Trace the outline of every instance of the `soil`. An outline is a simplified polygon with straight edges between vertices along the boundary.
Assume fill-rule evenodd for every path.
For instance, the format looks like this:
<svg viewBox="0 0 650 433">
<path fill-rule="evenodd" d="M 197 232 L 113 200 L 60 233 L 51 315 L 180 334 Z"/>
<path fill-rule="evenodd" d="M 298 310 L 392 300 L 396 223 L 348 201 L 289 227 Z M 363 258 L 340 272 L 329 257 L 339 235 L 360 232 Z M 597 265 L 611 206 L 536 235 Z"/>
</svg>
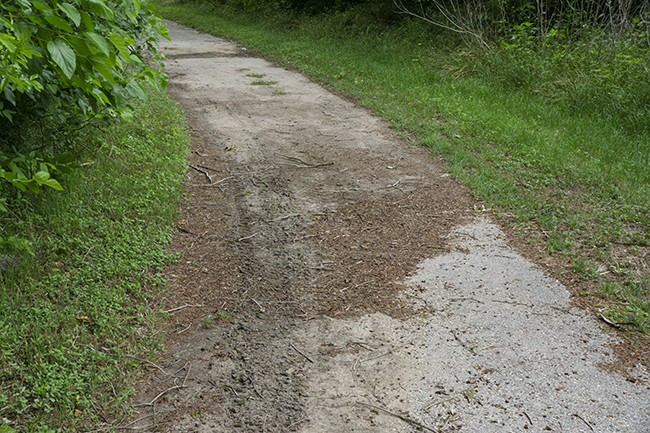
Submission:
<svg viewBox="0 0 650 433">
<path fill-rule="evenodd" d="M 163 305 L 170 310 L 164 351 L 139 382 L 140 413 L 128 427 L 163 432 L 387 431 L 512 431 L 529 430 L 600 431 L 650 431 L 648 376 L 639 361 L 650 354 L 646 346 L 624 342 L 594 319 L 593 305 L 579 297 L 570 302 L 569 293 L 580 293 L 582 281 L 548 278 L 548 272 L 564 265 L 544 254 L 498 220 L 444 169 L 444 162 L 389 128 L 382 120 L 298 74 L 251 55 L 245 47 L 168 23 L 173 42 L 165 44 L 169 91 L 186 112 L 193 137 L 185 197 L 170 248 L 180 259 L 165 271 L 170 282 Z M 553 329 L 571 348 L 564 351 L 548 349 L 544 357 L 574 366 L 608 384 L 607 393 L 626 393 L 629 401 L 616 409 L 598 400 L 560 413 L 550 409 L 515 409 L 521 390 L 498 391 L 493 384 L 523 371 L 532 376 L 531 364 L 507 359 L 486 358 L 473 341 L 476 329 L 494 329 L 482 315 L 524 316 L 522 340 L 534 341 L 540 328 Z M 471 274 L 467 267 L 488 267 L 510 276 L 524 268 L 536 291 L 491 300 L 478 296 L 476 286 L 465 294 L 460 280 Z M 579 383 L 545 378 L 556 394 Z M 577 387 L 572 402 L 592 393 Z M 473 255 L 487 257 L 488 266 L 472 262 Z M 431 265 L 453 269 L 432 276 Z M 517 334 L 506 325 L 494 333 Z M 278 82 L 271 85 L 252 85 L 255 80 Z M 614 356 L 611 347 L 626 354 L 624 358 Z M 501 295 L 497 286 L 484 296 Z M 485 280 L 499 280 L 486 269 Z M 533 267 L 522 255 L 540 264 Z"/>
</svg>

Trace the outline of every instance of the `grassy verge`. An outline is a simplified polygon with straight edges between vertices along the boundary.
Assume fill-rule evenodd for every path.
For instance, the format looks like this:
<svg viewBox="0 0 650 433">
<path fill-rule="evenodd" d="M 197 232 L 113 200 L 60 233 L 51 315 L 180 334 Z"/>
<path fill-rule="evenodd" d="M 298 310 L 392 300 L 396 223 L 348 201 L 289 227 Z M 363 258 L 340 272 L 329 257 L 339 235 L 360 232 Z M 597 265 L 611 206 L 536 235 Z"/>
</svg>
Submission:
<svg viewBox="0 0 650 433">
<path fill-rule="evenodd" d="M 84 163 L 78 173 L 63 179 L 64 193 L 48 192 L 14 207 L 14 215 L 5 214 L 2 221 L 2 237 L 22 238 L 24 249 L 4 251 L 4 270 L 0 271 L 0 423 L 19 431 L 83 431 L 94 425 L 117 423 L 126 415 L 139 358 L 147 358 L 157 347 L 162 337 L 153 326 L 161 315 L 158 305 L 165 282 L 158 269 L 173 259 L 166 250 L 182 189 L 189 140 L 182 117 L 175 105 L 162 91 L 150 90 L 148 104 L 137 107 L 135 123 L 115 125 L 99 133 L 88 133 L 76 138 L 84 147 L 99 149 L 80 157 Z"/>
<path fill-rule="evenodd" d="M 371 10 L 357 10 L 315 17 L 234 13 L 200 2 L 185 3 L 159 2 L 158 11 L 165 17 L 219 36 L 234 39 L 284 64 L 296 68 L 336 90 L 353 97 L 449 161 L 449 169 L 535 245 L 564 264 L 558 273 L 572 272 L 577 280 L 592 282 L 591 289 L 583 292 L 616 321 L 632 323 L 635 330 L 650 331 L 650 138 L 641 111 L 650 110 L 646 101 L 650 78 L 642 72 L 634 76 L 634 85 L 622 87 L 604 78 L 607 64 L 584 71 L 578 63 L 574 75 L 562 75 L 560 63 L 547 61 L 555 53 L 549 48 L 544 57 L 532 51 L 523 57 L 513 46 L 485 54 L 453 44 L 453 38 L 412 19 L 391 23 Z M 555 81 L 546 86 L 543 77 L 549 75 Z M 636 103 L 633 116 L 625 107 Z M 555 90 L 564 89 L 562 98 Z"/>
</svg>

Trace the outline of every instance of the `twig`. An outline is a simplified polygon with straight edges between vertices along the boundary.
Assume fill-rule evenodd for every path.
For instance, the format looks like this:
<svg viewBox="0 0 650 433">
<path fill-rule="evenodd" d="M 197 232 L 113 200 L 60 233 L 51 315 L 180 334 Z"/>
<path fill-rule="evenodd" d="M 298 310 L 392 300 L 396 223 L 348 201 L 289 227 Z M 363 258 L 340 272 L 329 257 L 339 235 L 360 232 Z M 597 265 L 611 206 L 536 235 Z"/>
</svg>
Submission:
<svg viewBox="0 0 650 433">
<path fill-rule="evenodd" d="M 456 340 L 461 346 L 469 351 L 474 355 L 476 355 L 476 354 L 472 347 L 471 347 L 464 341 L 459 338 L 454 331 L 451 331 L 452 334 Z"/>
<path fill-rule="evenodd" d="M 194 305 L 186 304 L 184 305 L 179 307 L 173 308 L 169 310 L 166 310 L 165 313 L 169 313 L 177 311 L 186 308 L 191 307 L 195 308 L 204 307 L 206 306 L 201 304 Z"/>
<path fill-rule="evenodd" d="M 362 363 L 367 361 L 376 359 L 387 355 L 392 353 L 393 349 L 389 350 L 389 351 L 377 356 L 361 360 Z"/>
<path fill-rule="evenodd" d="M 307 236 L 303 236 L 299 238 L 296 238 L 293 240 L 294 242 L 317 236 L 318 235 L 305 235 Z"/>
<path fill-rule="evenodd" d="M 380 407 L 367 404 L 360 402 L 354 404 L 362 405 L 368 407 L 372 409 L 379 410 L 385 413 L 400 419 L 408 423 L 418 427 L 425 430 L 436 433 L 439 433 L 440 431 L 416 421 L 396 413 L 392 412 Z"/>
<path fill-rule="evenodd" d="M 217 185 L 221 183 L 226 181 L 227 180 L 234 178 L 234 176 L 231 176 L 224 178 L 212 184 L 216 186 Z"/>
<path fill-rule="evenodd" d="M 401 179 L 399 180 L 393 184 L 389 185 L 383 188 L 387 189 L 395 187 L 401 182 Z"/>
<path fill-rule="evenodd" d="M 309 421 L 309 419 L 308 417 L 300 420 L 291 424 L 285 428 L 283 429 L 286 431 L 290 429 L 292 427 L 298 424 L 302 423 L 306 421 Z"/>
<path fill-rule="evenodd" d="M 253 301 L 259 308 L 261 313 L 265 312 L 265 309 L 253 298 L 249 298 L 253 300 Z"/>
<path fill-rule="evenodd" d="M 241 241 L 250 239 L 254 237 L 260 233 L 258 232 L 246 237 L 240 238 L 239 237 L 238 242 L 242 242 Z"/>
<path fill-rule="evenodd" d="M 165 394 L 170 391 L 177 389 L 185 388 L 186 386 L 186 382 L 191 370 L 191 364 L 187 363 L 186 365 L 189 365 L 187 373 L 185 377 L 182 385 L 179 385 L 171 387 L 165 390 L 156 396 L 150 403 L 146 403 L 138 405 L 139 406 L 153 406 L 158 399 Z"/>
<path fill-rule="evenodd" d="M 188 165 L 188 166 L 204 174 L 211 184 L 213 184 L 213 182 L 212 178 L 207 171 L 204 170 L 196 166 L 189 164 Z"/>
<path fill-rule="evenodd" d="M 311 359 L 309 357 L 294 346 L 293 343 L 290 343 L 291 347 L 297 352 L 310 362 L 313 363 L 315 362 Z"/>
<path fill-rule="evenodd" d="M 449 301 L 459 301 L 470 300 L 474 301 L 478 303 L 484 303 L 484 302 L 474 298 L 470 297 L 459 297 L 457 298 L 449 298 Z"/>
<path fill-rule="evenodd" d="M 151 417 L 155 415 L 152 414 L 150 414 L 139 418 L 129 423 L 122 426 L 114 427 L 117 429 L 126 429 L 130 426 L 137 423 L 138 422 Z"/>
<path fill-rule="evenodd" d="M 615 328 L 620 329 L 622 326 L 607 319 L 604 315 L 600 314 L 600 318 L 606 323 Z"/>
<path fill-rule="evenodd" d="M 359 342 L 352 342 L 350 343 L 355 344 L 365 349 L 370 351 L 374 351 L 375 349 L 372 348 L 363 343 Z"/>
<path fill-rule="evenodd" d="M 183 388 L 185 387 L 181 385 L 177 385 L 179 386 L 174 386 L 167 389 L 159 394 L 149 403 L 144 403 L 137 406 L 153 406 L 158 399 L 165 394 L 170 391 Z"/>
<path fill-rule="evenodd" d="M 525 412 L 522 413 L 526 416 L 526 417 L 528 420 L 531 426 L 532 424 L 533 426 L 533 423 L 531 419 L 527 413 Z"/>
<path fill-rule="evenodd" d="M 591 431 L 594 431 L 593 427 L 584 419 L 579 415 L 576 413 L 573 414 L 573 415 L 581 420 L 589 427 Z"/>
<path fill-rule="evenodd" d="M 143 362 L 147 363 L 155 367 L 163 373 L 164 375 L 169 376 L 169 374 L 164 371 L 161 367 L 154 363 L 150 361 L 145 359 L 139 358 L 129 355 L 124 355 L 129 358 L 130 358 Z"/>
<path fill-rule="evenodd" d="M 177 334 L 183 333 L 184 332 L 190 328 L 193 324 L 191 322 L 190 325 L 189 325 L 185 328 L 182 330 L 177 332 Z"/>
<path fill-rule="evenodd" d="M 439 404 L 452 400 L 456 399 L 455 395 L 451 397 L 447 398 L 430 404 L 423 409 L 424 410 L 426 411 L 427 410 L 434 406 L 436 406 Z"/>
<path fill-rule="evenodd" d="M 215 171 L 220 171 L 216 169 L 215 168 L 202 165 L 198 164 L 196 166 L 207 170 L 211 170 L 217 172 Z"/>
<path fill-rule="evenodd" d="M 342 289 L 340 289 L 341 294 L 344 290 L 350 289 L 355 289 L 361 286 L 371 283 L 375 281 L 375 279 L 372 279 L 356 285 L 352 287 L 349 286 Z"/>
<path fill-rule="evenodd" d="M 299 216 L 299 214 L 295 213 L 294 214 L 290 214 L 285 216 L 276 218 L 271 220 L 267 220 L 267 222 L 276 222 L 284 220 L 292 217 Z"/>
<path fill-rule="evenodd" d="M 334 162 L 329 162 L 327 163 L 322 163 L 311 165 L 306 165 L 302 166 L 298 165 L 293 165 L 294 167 L 303 168 L 314 168 L 326 166 L 334 165 Z"/>
<path fill-rule="evenodd" d="M 154 424 L 153 423 L 146 426 L 140 427 L 122 427 L 116 429 L 135 431 L 144 430 L 148 430 L 156 424 Z"/>
<path fill-rule="evenodd" d="M 294 160 L 304 165 L 302 166 L 297 165 L 293 165 L 293 166 L 301 168 L 313 168 L 332 165 L 335 163 L 331 162 L 327 163 L 312 164 L 308 163 L 305 161 L 299 158 L 290 156 L 280 155 L 281 156 L 288 160 Z"/>
<path fill-rule="evenodd" d="M 522 306 L 530 308 L 534 308 L 534 305 L 531 305 L 514 301 L 503 300 L 491 299 L 492 302 L 495 302 L 509 304 Z"/>
<path fill-rule="evenodd" d="M 84 263 L 86 259 L 86 258 L 90 252 L 91 250 L 95 248 L 95 246 L 91 246 L 87 251 L 82 259 L 82 263 Z"/>
<path fill-rule="evenodd" d="M 230 176 L 216 182 L 212 182 L 212 183 L 208 185 L 200 184 L 193 184 L 189 186 L 198 187 L 212 187 L 217 186 L 221 183 L 233 178 L 234 178 L 234 176 Z"/>
</svg>

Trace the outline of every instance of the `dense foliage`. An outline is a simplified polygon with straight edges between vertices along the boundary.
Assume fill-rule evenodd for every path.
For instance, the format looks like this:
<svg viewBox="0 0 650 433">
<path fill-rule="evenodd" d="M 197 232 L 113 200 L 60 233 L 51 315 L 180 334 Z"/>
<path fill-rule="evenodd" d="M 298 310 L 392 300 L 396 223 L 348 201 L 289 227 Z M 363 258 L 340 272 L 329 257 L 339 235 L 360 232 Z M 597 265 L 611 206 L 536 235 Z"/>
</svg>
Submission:
<svg viewBox="0 0 650 433">
<path fill-rule="evenodd" d="M 57 170 L 70 170 L 73 161 L 69 152 L 76 146 L 74 132 L 88 125 L 98 126 L 99 122 L 121 117 L 127 120 L 131 118 L 129 103 L 133 98 L 146 98 L 139 81 L 164 82 L 164 74 L 145 63 L 146 57 L 158 62 L 157 37 L 166 31 L 152 14 L 152 6 L 141 4 L 140 0 L 122 0 L 107 2 L 103 0 L 6 0 L 0 3 L 0 210 L 6 210 L 7 200 L 20 200 L 23 192 L 30 190 L 36 194 L 41 186 L 63 189 L 55 178 Z"/>
</svg>

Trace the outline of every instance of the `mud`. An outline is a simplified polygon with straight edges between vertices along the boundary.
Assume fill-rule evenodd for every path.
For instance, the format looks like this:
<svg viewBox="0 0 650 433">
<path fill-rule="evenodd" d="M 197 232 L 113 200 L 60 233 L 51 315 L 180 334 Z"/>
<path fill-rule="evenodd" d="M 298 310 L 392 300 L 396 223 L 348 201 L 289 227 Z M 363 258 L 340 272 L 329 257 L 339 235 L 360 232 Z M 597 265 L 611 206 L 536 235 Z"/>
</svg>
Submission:
<svg viewBox="0 0 650 433">
<path fill-rule="evenodd" d="M 166 271 L 170 281 L 164 307 L 170 311 L 165 349 L 139 385 L 140 413 L 128 428 L 170 432 L 338 432 L 478 431 L 650 432 L 650 391 L 647 372 L 640 366 L 624 375 L 605 371 L 598 366 L 616 361 L 610 346 L 621 343 L 589 313 L 574 306 L 565 287 L 520 255 L 475 199 L 445 171 L 439 159 L 395 134 L 383 121 L 302 76 L 250 55 L 244 47 L 168 22 L 172 43 L 164 43 L 171 94 L 187 112 L 193 135 L 187 191 L 171 247 L 180 260 Z M 256 79 L 275 83 L 255 86 Z"/>
</svg>

